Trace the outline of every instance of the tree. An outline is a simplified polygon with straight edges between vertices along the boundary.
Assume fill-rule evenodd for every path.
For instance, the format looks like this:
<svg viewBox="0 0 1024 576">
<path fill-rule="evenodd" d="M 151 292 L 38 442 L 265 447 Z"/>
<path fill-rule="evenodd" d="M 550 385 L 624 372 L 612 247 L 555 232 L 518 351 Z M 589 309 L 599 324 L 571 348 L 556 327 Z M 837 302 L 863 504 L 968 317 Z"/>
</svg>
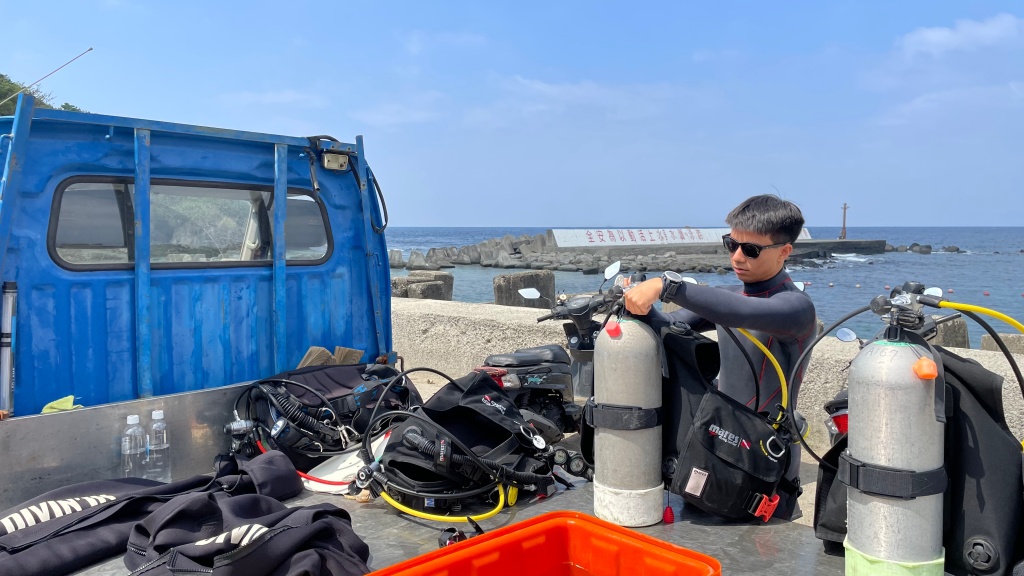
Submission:
<svg viewBox="0 0 1024 576">
<path fill-rule="evenodd" d="M 36 98 L 36 107 L 50 109 L 56 108 L 52 102 L 52 95 L 41 91 L 37 87 L 33 87 L 26 90 L 24 85 L 13 80 L 5 74 L 0 73 L 0 101 L 7 99 L 11 95 L 23 90 L 29 94 Z M 14 97 L 0 105 L 0 116 L 9 116 L 15 113 L 17 102 L 17 97 Z M 63 103 L 58 109 L 79 112 L 85 111 L 69 103 Z"/>
</svg>

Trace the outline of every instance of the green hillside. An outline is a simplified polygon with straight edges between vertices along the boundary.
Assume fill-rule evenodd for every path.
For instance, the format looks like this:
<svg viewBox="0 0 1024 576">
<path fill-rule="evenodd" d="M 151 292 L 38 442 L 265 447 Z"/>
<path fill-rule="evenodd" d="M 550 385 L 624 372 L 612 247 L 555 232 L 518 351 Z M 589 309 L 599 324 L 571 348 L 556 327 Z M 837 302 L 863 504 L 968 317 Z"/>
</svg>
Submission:
<svg viewBox="0 0 1024 576">
<path fill-rule="evenodd" d="M 55 105 L 50 94 L 42 92 L 37 88 L 32 88 L 26 91 L 36 98 L 36 106 L 42 108 L 58 108 L 64 110 L 80 112 L 85 111 L 75 106 L 66 102 L 58 106 Z M 0 101 L 4 100 L 13 94 L 24 88 L 24 85 L 13 80 L 5 74 L 0 74 Z M 8 116 L 14 114 L 17 102 L 16 97 L 0 105 L 0 116 Z"/>
</svg>

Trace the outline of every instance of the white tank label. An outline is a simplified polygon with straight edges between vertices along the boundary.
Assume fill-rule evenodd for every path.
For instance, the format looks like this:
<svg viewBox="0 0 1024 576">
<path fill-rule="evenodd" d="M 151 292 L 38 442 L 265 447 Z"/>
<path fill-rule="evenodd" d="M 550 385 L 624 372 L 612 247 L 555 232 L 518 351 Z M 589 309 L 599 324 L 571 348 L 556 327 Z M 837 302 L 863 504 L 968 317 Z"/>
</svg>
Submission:
<svg viewBox="0 0 1024 576">
<path fill-rule="evenodd" d="M 708 476 L 708 472 L 698 468 L 692 468 L 690 476 L 684 489 L 685 492 L 696 497 L 700 497 L 704 489 Z"/>
</svg>

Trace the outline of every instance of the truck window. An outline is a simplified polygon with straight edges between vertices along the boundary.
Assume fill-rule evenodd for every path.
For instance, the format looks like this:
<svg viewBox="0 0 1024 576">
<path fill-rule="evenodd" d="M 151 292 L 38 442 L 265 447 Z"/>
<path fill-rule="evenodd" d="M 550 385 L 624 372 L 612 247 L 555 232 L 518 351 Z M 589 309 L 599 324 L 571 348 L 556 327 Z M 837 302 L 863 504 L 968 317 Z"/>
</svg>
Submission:
<svg viewBox="0 0 1024 576">
<path fill-rule="evenodd" d="M 126 210 L 128 199 L 127 185 L 120 183 L 98 183 L 78 182 L 67 187 L 62 195 L 56 229 L 55 240 L 56 251 L 59 258 L 69 263 L 87 265 L 99 265 L 131 262 L 128 252 L 128 235 L 123 216 Z"/>
<path fill-rule="evenodd" d="M 194 267 L 254 264 L 265 264 L 272 259 L 271 189 L 266 187 L 230 187 L 154 180 L 151 184 L 150 203 L 151 235 L 151 261 L 156 268 Z M 134 187 L 129 181 L 85 182 L 77 180 L 59 188 L 54 201 L 56 217 L 51 219 L 50 248 L 55 261 L 66 268 L 91 270 L 129 267 L 134 260 L 134 241 L 132 232 Z M 322 203 L 308 193 L 289 191 L 285 226 L 286 258 L 290 264 L 312 264 L 325 261 L 329 250 L 329 235 Z"/>
<path fill-rule="evenodd" d="M 268 200 L 262 192 L 228 188 L 206 188 L 202 187 L 152 184 L 150 197 L 151 241 L 151 259 L 152 263 L 169 262 L 203 262 L 214 261 L 265 260 L 271 256 L 263 243 L 264 236 L 257 233 L 255 249 L 245 250 L 247 228 L 251 224 L 256 231 L 261 225 L 259 212 Z"/>
<path fill-rule="evenodd" d="M 319 203 L 312 196 L 305 194 L 289 193 L 288 197 L 287 212 L 285 223 L 286 255 L 287 260 L 316 261 L 323 259 L 327 255 L 328 245 L 328 237 Z"/>
</svg>

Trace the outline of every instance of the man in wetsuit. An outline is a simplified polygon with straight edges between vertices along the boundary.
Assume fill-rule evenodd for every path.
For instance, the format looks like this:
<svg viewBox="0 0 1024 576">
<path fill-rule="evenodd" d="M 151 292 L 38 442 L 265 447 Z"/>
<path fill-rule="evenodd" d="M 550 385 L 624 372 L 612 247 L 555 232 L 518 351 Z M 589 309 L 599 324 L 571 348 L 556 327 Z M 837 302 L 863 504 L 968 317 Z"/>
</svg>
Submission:
<svg viewBox="0 0 1024 576">
<path fill-rule="evenodd" d="M 743 201 L 725 218 L 732 231 L 723 237 L 723 243 L 729 252 L 733 270 L 743 286 L 711 287 L 682 282 L 680 275 L 670 272 L 637 285 L 625 293 L 626 308 L 635 315 L 648 316 L 648 321 L 654 328 L 681 321 L 698 331 L 718 330 L 721 361 L 718 385 L 720 391 L 758 411 L 773 411 L 780 402 L 780 382 L 774 367 L 757 346 L 741 335 L 738 339 L 754 362 L 758 377 L 760 404 L 754 408 L 755 391 L 752 373 L 745 358 L 732 339 L 722 331 L 727 328 L 745 328 L 769 349 L 788 378 L 798 357 L 816 334 L 816 312 L 810 297 L 797 288 L 783 267 L 803 227 L 804 219 L 798 206 L 772 195 L 758 195 Z M 800 515 L 795 496 L 780 490 L 780 502 L 774 517 L 794 519 Z M 799 485 L 800 445 L 795 443 L 791 445 L 792 455 L 785 477 L 791 484 Z M 806 364 L 797 371 L 794 382 L 788 382 L 789 402 L 796 408 L 798 391 Z M 651 307 L 658 299 L 680 305 L 680 310 L 666 314 Z"/>
</svg>

